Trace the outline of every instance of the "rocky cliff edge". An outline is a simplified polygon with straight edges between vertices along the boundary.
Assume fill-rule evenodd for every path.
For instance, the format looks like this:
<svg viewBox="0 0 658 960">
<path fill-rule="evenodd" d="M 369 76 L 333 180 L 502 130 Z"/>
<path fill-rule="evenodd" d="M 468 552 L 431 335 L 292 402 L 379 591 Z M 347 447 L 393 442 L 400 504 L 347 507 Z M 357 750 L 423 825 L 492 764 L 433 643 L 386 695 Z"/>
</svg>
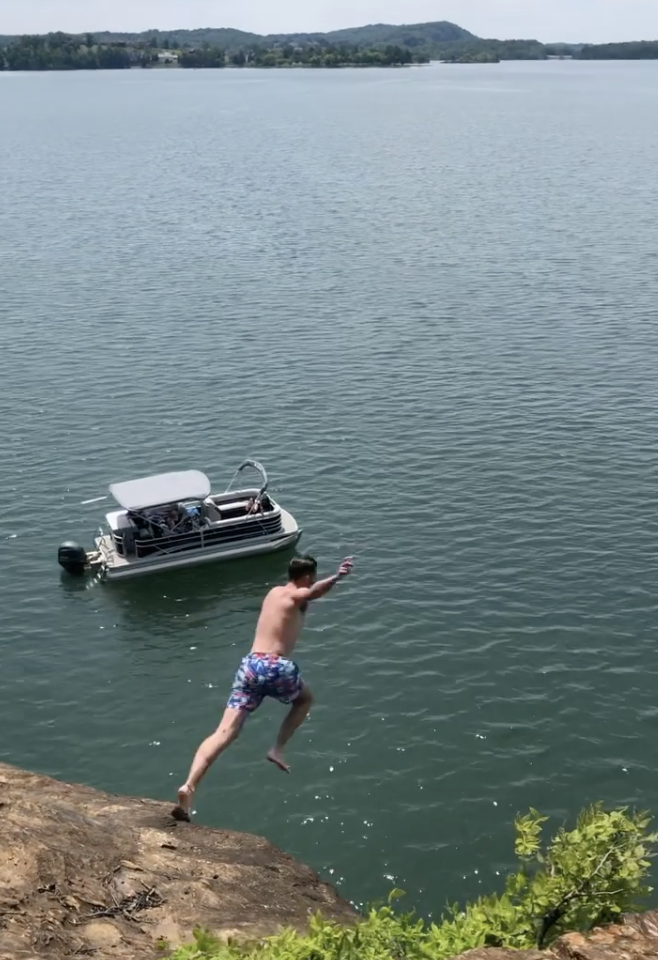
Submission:
<svg viewBox="0 0 658 960">
<path fill-rule="evenodd" d="M 96 960 L 141 960 L 158 955 L 159 940 L 174 945 L 191 940 L 194 927 L 204 927 L 222 936 L 260 936 L 273 933 L 283 925 L 303 929 L 312 913 L 319 912 L 338 921 L 353 921 L 356 912 L 311 870 L 259 837 L 175 822 L 170 816 L 171 804 L 109 795 L 84 786 L 70 785 L 0 764 L 0 959 L 7 960 L 58 959 L 91 954 Z"/>
</svg>

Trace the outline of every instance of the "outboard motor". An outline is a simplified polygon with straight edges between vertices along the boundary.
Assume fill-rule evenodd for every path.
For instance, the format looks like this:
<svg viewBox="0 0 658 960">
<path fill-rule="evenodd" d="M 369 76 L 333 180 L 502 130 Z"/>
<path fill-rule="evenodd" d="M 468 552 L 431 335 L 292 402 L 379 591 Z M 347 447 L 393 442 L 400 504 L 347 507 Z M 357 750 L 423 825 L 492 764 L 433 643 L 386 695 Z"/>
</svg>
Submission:
<svg viewBox="0 0 658 960">
<path fill-rule="evenodd" d="M 72 541 L 64 542 L 59 548 L 58 553 L 58 561 L 61 567 L 68 573 L 76 575 L 80 575 L 84 573 L 87 567 L 87 554 L 83 547 Z"/>
</svg>

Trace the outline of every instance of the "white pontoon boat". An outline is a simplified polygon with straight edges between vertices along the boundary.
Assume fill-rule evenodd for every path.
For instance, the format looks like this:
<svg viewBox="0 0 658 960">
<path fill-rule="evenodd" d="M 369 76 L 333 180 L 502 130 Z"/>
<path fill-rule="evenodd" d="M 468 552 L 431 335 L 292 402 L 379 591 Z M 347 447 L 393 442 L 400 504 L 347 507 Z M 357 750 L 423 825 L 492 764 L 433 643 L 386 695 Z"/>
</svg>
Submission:
<svg viewBox="0 0 658 960">
<path fill-rule="evenodd" d="M 228 560 L 272 552 L 293 546 L 300 538 L 301 532 L 295 519 L 269 496 L 267 473 L 258 461 L 246 460 L 241 464 L 225 492 L 212 496 L 210 482 L 204 474 L 195 470 L 153 476 L 111 485 L 110 492 L 120 509 L 106 514 L 108 530 L 100 529 L 95 542 L 96 550 L 88 552 L 73 542 L 61 544 L 58 556 L 59 563 L 69 573 L 79 574 L 89 570 L 99 570 L 107 579 L 116 580 L 213 561 Z M 231 490 L 236 478 L 247 468 L 255 470 L 261 479 L 258 486 Z"/>
</svg>

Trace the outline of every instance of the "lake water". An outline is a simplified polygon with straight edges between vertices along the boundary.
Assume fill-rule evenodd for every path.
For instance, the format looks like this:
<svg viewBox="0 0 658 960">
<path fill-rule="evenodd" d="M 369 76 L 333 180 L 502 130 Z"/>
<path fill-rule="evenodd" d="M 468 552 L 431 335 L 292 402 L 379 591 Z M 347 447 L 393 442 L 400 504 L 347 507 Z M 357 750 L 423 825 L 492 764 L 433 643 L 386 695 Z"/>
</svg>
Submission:
<svg viewBox="0 0 658 960">
<path fill-rule="evenodd" d="M 285 778 L 262 759 L 281 718 L 281 707 L 267 704 L 203 784 L 197 805 L 200 822 L 259 833 L 311 864 L 357 903 L 384 896 L 395 883 L 424 914 L 495 887 L 512 858 L 512 818 L 531 804 L 561 820 L 594 799 L 658 809 L 655 746 L 658 721 L 657 595 L 658 361 L 658 64 L 557 62 L 381 71 L 227 71 L 0 75 L 0 328 L 2 632 L 0 638 L 0 759 L 115 792 L 171 798 L 196 748 L 220 717 L 237 660 L 249 645 L 263 592 L 284 577 L 285 557 L 164 575 L 124 585 L 82 584 L 59 575 L 56 546 L 67 537 L 89 544 L 107 505 L 80 505 L 115 481 L 162 470 L 199 467 L 222 488 L 245 455 L 266 463 L 276 495 L 304 526 L 303 544 L 329 573 L 346 552 L 356 555 L 355 575 L 311 612 L 298 657 L 318 703 L 290 748 L 293 776 Z"/>
</svg>

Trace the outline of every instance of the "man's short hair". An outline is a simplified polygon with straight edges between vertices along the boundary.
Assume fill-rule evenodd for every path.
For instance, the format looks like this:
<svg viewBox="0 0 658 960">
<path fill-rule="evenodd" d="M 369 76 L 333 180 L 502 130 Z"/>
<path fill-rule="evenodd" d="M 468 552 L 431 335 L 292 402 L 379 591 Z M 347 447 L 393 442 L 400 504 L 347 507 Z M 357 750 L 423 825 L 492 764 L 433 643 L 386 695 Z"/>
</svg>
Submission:
<svg viewBox="0 0 658 960">
<path fill-rule="evenodd" d="M 301 557 L 294 557 L 290 562 L 288 572 L 290 582 L 297 582 L 307 575 L 315 576 L 317 569 L 317 561 L 311 556 L 306 555 Z"/>
</svg>

